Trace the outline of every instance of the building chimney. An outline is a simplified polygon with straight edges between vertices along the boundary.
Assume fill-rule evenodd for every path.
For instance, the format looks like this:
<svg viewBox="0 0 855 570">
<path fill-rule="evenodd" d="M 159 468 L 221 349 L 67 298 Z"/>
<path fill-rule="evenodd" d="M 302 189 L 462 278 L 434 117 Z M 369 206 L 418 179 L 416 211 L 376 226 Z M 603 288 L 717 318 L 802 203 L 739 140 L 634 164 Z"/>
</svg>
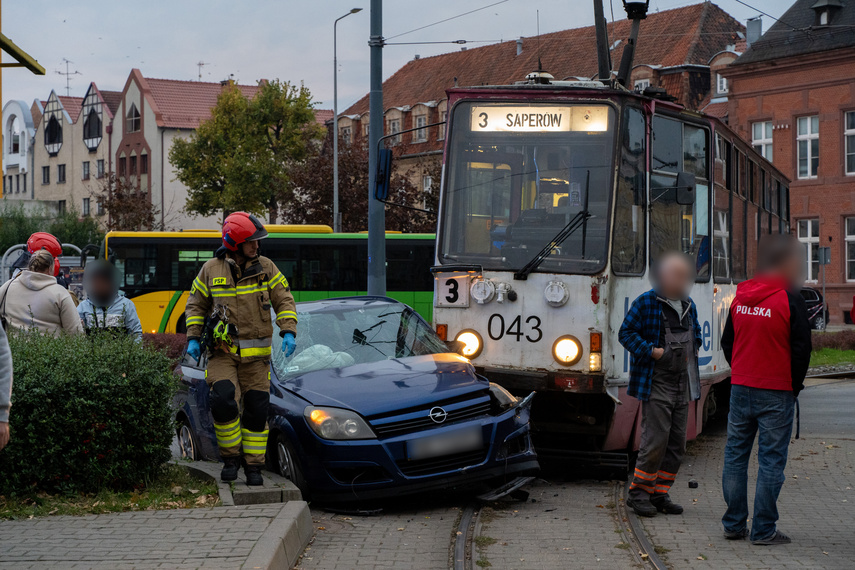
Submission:
<svg viewBox="0 0 855 570">
<path fill-rule="evenodd" d="M 762 20 L 761 16 L 757 16 L 757 17 L 749 19 L 746 26 L 746 44 L 748 48 L 762 36 Z"/>
<path fill-rule="evenodd" d="M 516 55 L 518 56 L 522 54 L 523 50 L 523 39 L 521 36 L 520 38 L 516 40 Z"/>
</svg>

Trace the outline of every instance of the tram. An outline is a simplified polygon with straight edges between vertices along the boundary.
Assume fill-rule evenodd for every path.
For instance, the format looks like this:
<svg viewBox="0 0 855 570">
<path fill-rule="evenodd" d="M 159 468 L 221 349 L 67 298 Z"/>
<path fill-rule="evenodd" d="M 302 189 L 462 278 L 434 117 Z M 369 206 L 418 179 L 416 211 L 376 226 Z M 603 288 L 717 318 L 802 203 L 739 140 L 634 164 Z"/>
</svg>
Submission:
<svg viewBox="0 0 855 570">
<path fill-rule="evenodd" d="M 434 323 L 441 336 L 464 344 L 463 352 L 483 375 L 519 395 L 537 392 L 531 412 L 540 457 L 558 456 L 620 468 L 640 443 L 640 401 L 626 395 L 629 376 L 629 355 L 618 342 L 618 331 L 631 302 L 650 287 L 650 266 L 666 251 L 681 250 L 696 260 L 697 280 L 691 295 L 697 305 L 703 338 L 699 359 L 702 387 L 701 400 L 691 403 L 688 436 L 694 438 L 717 407 L 729 382 L 729 369 L 719 342 L 737 283 L 753 275 L 759 240 L 763 234 L 789 232 L 789 183 L 785 176 L 716 118 L 685 109 L 655 89 L 636 94 L 611 81 L 559 82 L 539 71 L 517 85 L 451 88 L 437 236 L 434 294 Z"/>
</svg>

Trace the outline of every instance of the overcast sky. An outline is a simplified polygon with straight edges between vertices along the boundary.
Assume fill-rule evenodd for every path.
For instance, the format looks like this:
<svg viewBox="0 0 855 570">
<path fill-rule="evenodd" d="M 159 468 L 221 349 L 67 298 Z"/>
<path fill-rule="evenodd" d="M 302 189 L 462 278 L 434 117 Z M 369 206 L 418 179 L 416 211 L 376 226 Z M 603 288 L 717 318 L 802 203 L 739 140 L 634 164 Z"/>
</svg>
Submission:
<svg viewBox="0 0 855 570">
<path fill-rule="evenodd" d="M 339 106 L 342 111 L 369 91 L 369 0 L 150 0 L 142 3 L 112 0 L 63 1 L 59 0 L 16 0 L 3 3 L 2 32 L 46 67 L 46 76 L 35 76 L 23 69 L 8 68 L 3 71 L 3 101 L 46 99 L 53 88 L 59 94 L 66 94 L 65 59 L 71 60 L 71 95 L 82 96 L 92 80 L 103 90 L 122 90 L 131 68 L 137 67 L 148 77 L 197 80 L 199 61 L 207 63 L 202 69 L 203 81 L 219 81 L 232 75 L 243 85 L 264 77 L 306 83 L 321 108 L 332 108 L 333 80 L 333 20 L 357 6 L 365 9 L 339 22 Z M 592 25 L 592 0 L 507 0 L 494 6 L 388 41 L 431 42 L 463 39 L 475 42 L 493 42 L 537 34 L 536 10 L 540 11 L 540 33 Z M 384 7 L 384 34 L 387 38 L 494 3 L 499 0 L 386 0 Z M 458 50 L 460 46 L 448 44 L 390 45 L 384 49 L 384 79 L 416 55 L 427 56 Z M 717 0 L 718 5 L 742 22 L 759 14 L 735 0 Z M 792 2 L 788 0 L 745 0 L 749 4 L 778 18 Z M 698 2 L 682 0 L 650 0 L 650 11 L 670 9 Z M 621 0 L 604 0 L 606 18 L 611 18 L 610 3 L 616 19 L 625 18 Z M 774 21 L 763 17 L 764 32 Z"/>
</svg>

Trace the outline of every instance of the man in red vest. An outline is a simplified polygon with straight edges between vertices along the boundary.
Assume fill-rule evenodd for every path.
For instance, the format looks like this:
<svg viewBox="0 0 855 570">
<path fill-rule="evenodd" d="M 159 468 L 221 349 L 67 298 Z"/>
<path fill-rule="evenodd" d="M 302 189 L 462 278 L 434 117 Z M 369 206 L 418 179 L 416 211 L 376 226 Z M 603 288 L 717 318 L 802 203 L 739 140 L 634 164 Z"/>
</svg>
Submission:
<svg viewBox="0 0 855 570">
<path fill-rule="evenodd" d="M 790 538 L 775 527 L 778 519 L 777 501 L 783 482 L 794 416 L 794 403 L 803 386 L 811 354 L 811 333 L 805 303 L 798 291 L 803 281 L 804 258 L 799 242 L 792 235 L 764 236 L 760 246 L 758 276 L 739 284 L 721 340 L 721 346 L 731 367 L 732 388 L 722 484 L 727 510 L 722 520 L 726 539 L 736 540 L 748 537 L 747 473 L 755 437 L 758 433 L 758 472 L 750 540 L 754 545 L 778 545 L 791 543 Z"/>
</svg>

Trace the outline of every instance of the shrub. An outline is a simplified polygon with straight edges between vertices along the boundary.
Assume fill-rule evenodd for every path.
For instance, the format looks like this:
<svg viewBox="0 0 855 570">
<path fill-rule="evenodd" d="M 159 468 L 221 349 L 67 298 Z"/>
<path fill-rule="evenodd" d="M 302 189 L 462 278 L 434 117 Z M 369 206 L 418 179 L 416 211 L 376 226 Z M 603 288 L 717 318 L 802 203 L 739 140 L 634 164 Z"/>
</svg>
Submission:
<svg viewBox="0 0 855 570">
<path fill-rule="evenodd" d="M 128 489 L 152 479 L 169 458 L 174 425 L 171 406 L 177 383 L 171 371 L 171 361 L 164 351 L 134 343 L 131 338 L 106 335 L 45 336 L 34 332 L 16 332 L 9 335 L 14 367 L 13 403 L 10 420 L 12 442 L 0 455 L 0 494 L 24 494 L 40 491 L 75 493 L 97 491 L 103 488 Z"/>
<path fill-rule="evenodd" d="M 143 340 L 145 344 L 157 350 L 164 351 L 173 362 L 177 364 L 182 357 L 186 343 L 186 334 L 156 333 L 143 333 Z"/>
<path fill-rule="evenodd" d="M 843 331 L 831 333 L 814 331 L 812 337 L 813 350 L 816 351 L 826 348 L 841 350 L 855 350 L 855 330 L 843 330 Z"/>
</svg>

